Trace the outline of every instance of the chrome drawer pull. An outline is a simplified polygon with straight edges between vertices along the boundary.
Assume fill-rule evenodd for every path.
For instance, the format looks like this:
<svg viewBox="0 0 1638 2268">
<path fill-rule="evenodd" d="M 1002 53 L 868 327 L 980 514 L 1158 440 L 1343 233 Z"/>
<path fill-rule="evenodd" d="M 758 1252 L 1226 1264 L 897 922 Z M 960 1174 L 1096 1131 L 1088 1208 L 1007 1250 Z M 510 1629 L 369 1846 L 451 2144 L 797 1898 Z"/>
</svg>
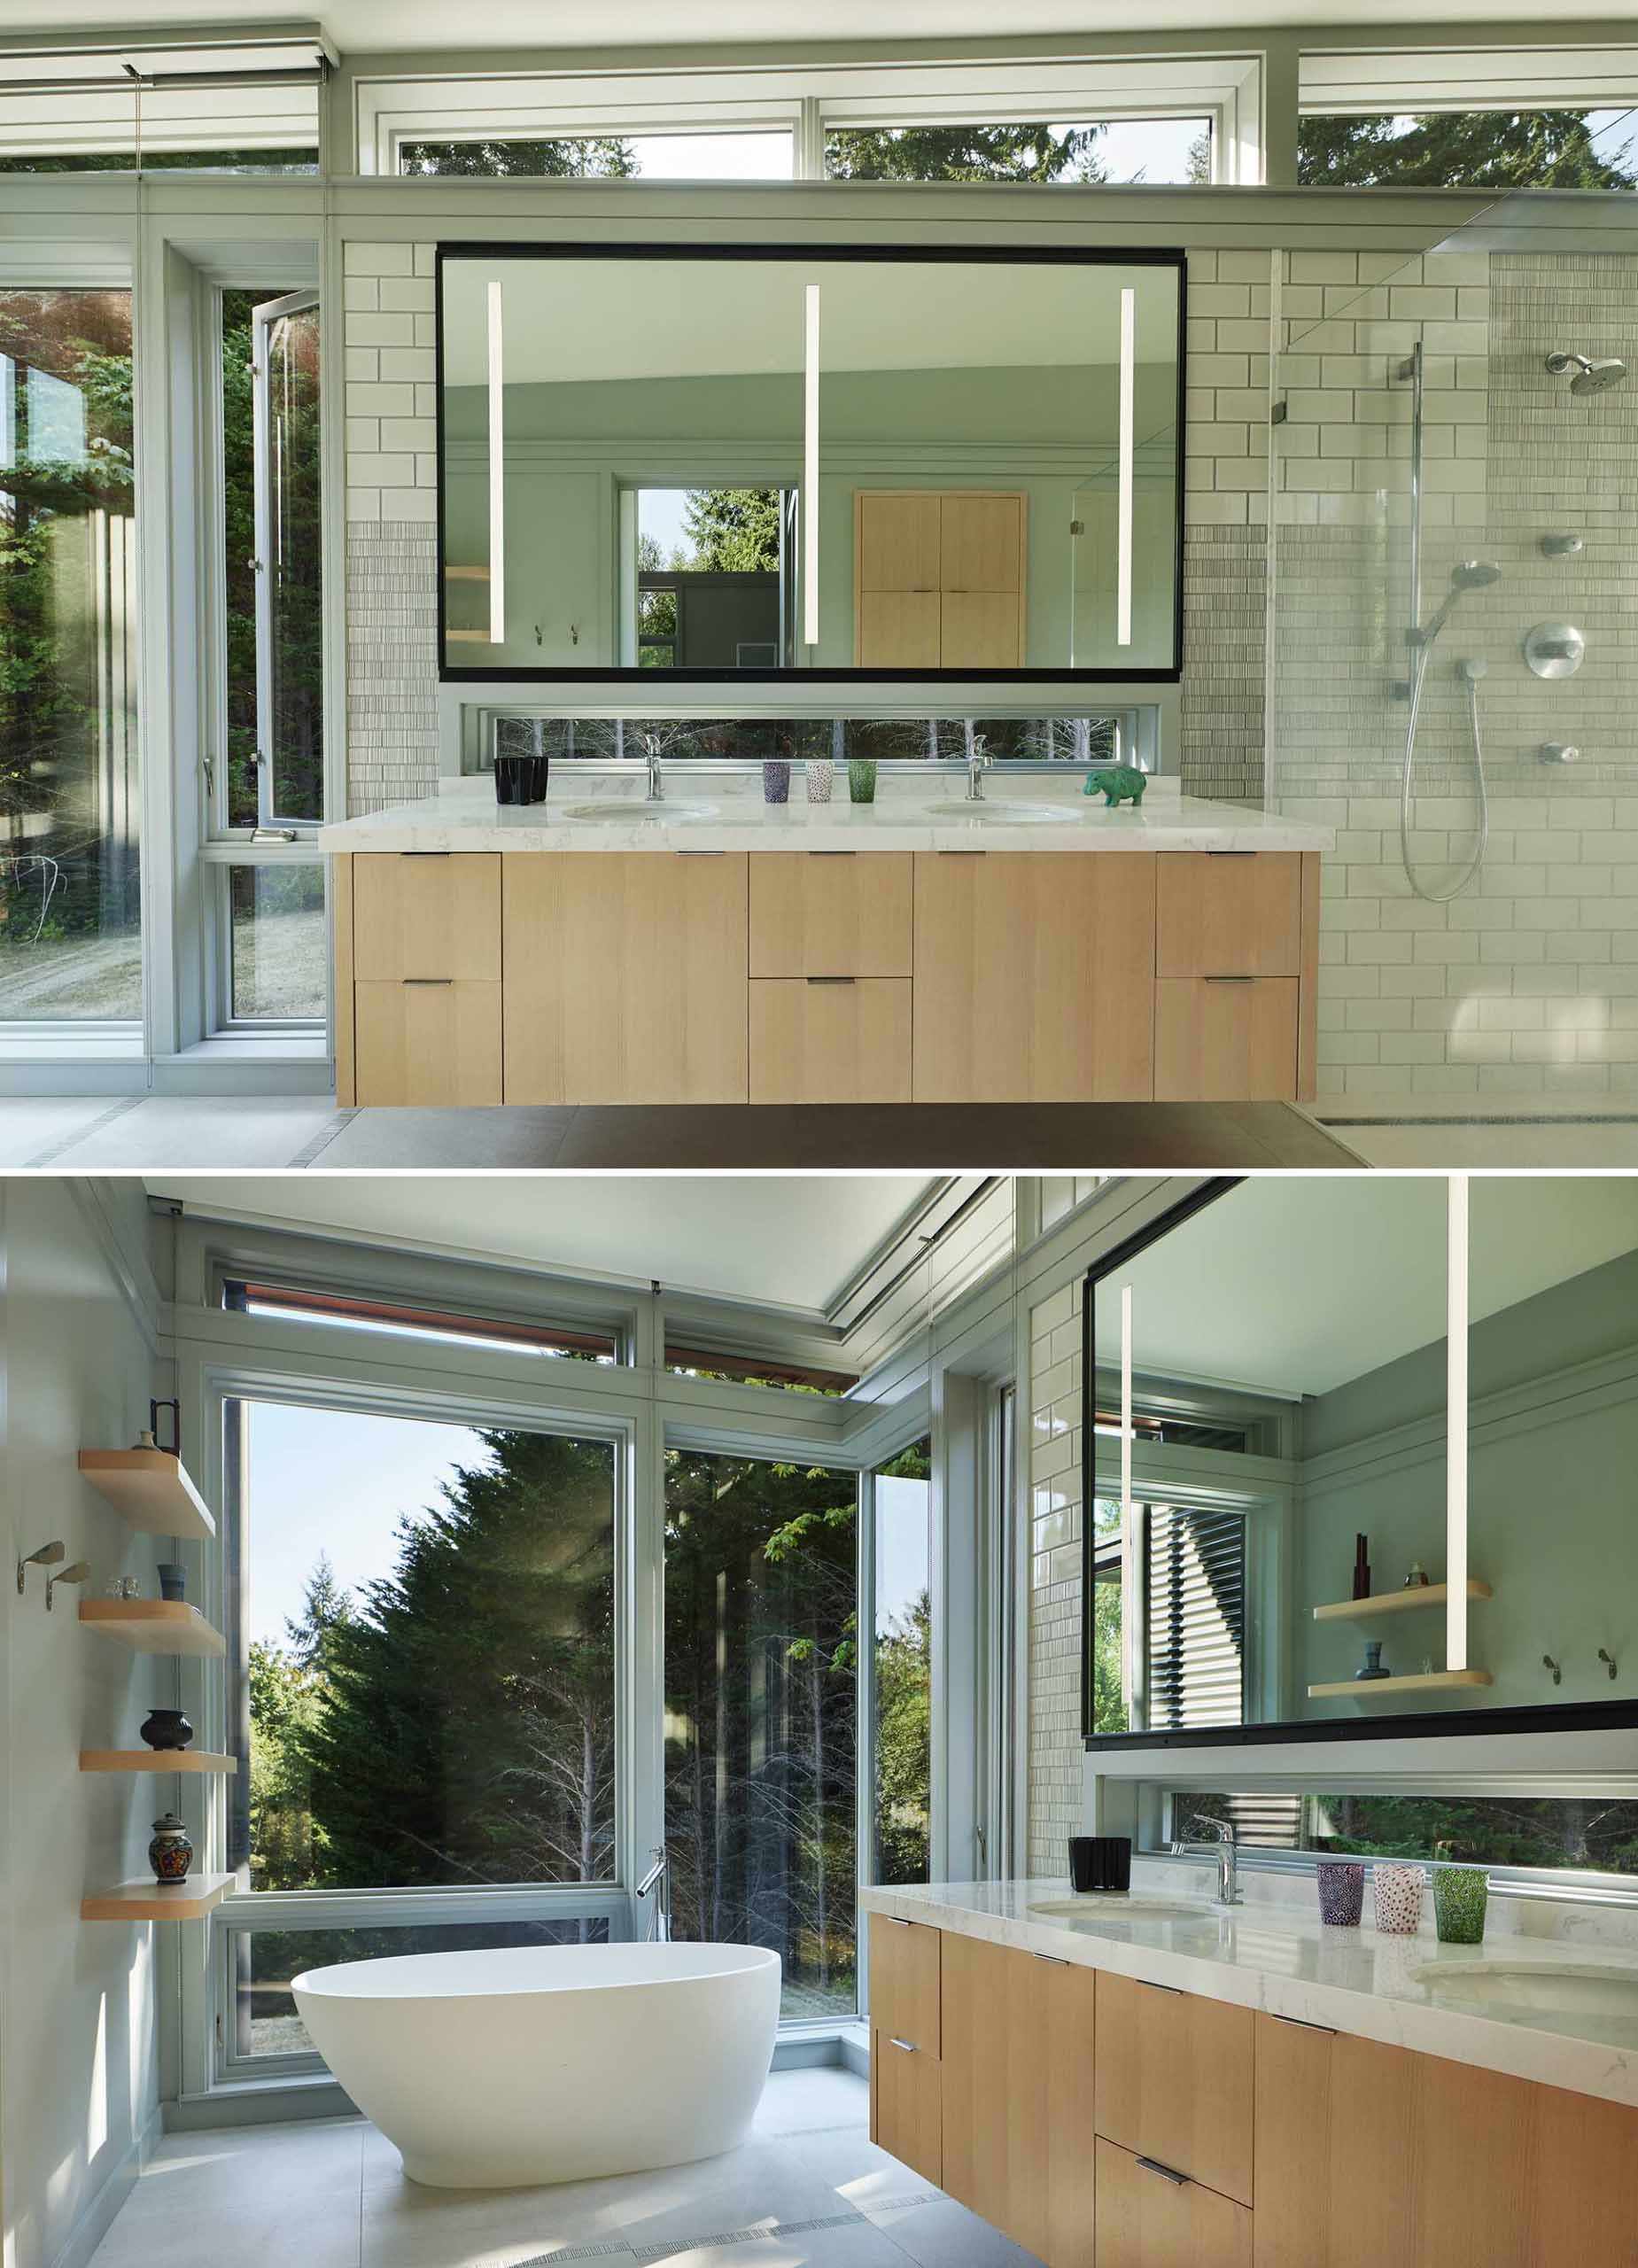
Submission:
<svg viewBox="0 0 1638 2268">
<path fill-rule="evenodd" d="M 1337 2028 L 1293 2017 L 1269 2010 L 1275 2021 L 1293 2028 L 1303 2029 L 1329 2037 L 1337 2037 Z"/>
<path fill-rule="evenodd" d="M 1135 2160 L 1138 2166 L 1161 2177 L 1176 2186 L 1188 2186 L 1191 2178 L 1184 2174 L 1149 2157 L 1139 2155 Z"/>
<path fill-rule="evenodd" d="M 455 980 L 450 977 L 418 977 L 400 980 L 405 986 L 430 987 L 446 987 L 453 985 Z"/>
<path fill-rule="evenodd" d="M 918 2051 L 915 2044 L 897 2036 L 890 2036 L 889 2044 L 904 2052 L 912 2054 Z"/>
<path fill-rule="evenodd" d="M 452 855 L 448 850 L 421 850 L 405 851 L 397 855 L 408 858 L 444 858 Z"/>
<path fill-rule="evenodd" d="M 949 848 L 939 846 L 936 854 L 943 857 L 960 858 L 974 858 L 987 855 L 986 850 L 979 849 Z"/>
<path fill-rule="evenodd" d="M 685 849 L 679 847 L 674 850 L 673 854 L 681 857 L 699 857 L 705 858 L 727 855 L 721 849 L 702 848 Z"/>
<path fill-rule="evenodd" d="M 1066 1966 L 1073 1965 L 1066 1957 L 1052 1956 L 1032 1950 L 1032 1956 L 1038 1961 L 1052 1965 Z"/>
<path fill-rule="evenodd" d="M 1206 975 L 1202 980 L 1209 984 L 1250 984 L 1258 981 L 1249 975 Z"/>
<path fill-rule="evenodd" d="M 850 857 L 858 855 L 853 849 L 827 849 L 811 850 L 807 854 L 813 857 Z"/>
<path fill-rule="evenodd" d="M 1184 1996 L 1184 1989 L 1152 1980 L 1145 1979 L 1133 1980 L 1145 1988 L 1180 1997 Z"/>
<path fill-rule="evenodd" d="M 1207 856 L 1215 858 L 1230 858 L 1253 857 L 1259 855 L 1253 850 L 1243 849 L 1215 849 L 1207 850 Z"/>
<path fill-rule="evenodd" d="M 816 976 L 811 975 L 804 980 L 809 986 L 822 985 L 851 985 L 857 981 L 852 975 L 831 976 Z"/>
</svg>

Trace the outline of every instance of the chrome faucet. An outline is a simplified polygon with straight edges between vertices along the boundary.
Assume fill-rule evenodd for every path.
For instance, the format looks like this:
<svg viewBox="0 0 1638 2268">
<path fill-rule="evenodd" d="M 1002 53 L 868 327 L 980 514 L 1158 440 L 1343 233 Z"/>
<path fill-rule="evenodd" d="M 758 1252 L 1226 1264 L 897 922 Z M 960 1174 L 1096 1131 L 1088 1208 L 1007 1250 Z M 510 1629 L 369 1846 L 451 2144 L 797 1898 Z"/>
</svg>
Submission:
<svg viewBox="0 0 1638 2268">
<path fill-rule="evenodd" d="M 643 741 L 648 774 L 647 801 L 651 804 L 664 801 L 664 791 L 661 762 L 660 743 L 656 735 L 644 734 Z"/>
<path fill-rule="evenodd" d="M 1191 1825 L 1210 1830 L 1215 1839 L 1215 1848 L 1219 1871 L 1218 1904 L 1224 1906 L 1235 1906 L 1242 1902 L 1238 1879 L 1238 1848 L 1233 1823 L 1198 1814 L 1192 1818 Z"/>
<path fill-rule="evenodd" d="M 664 1846 L 654 1846 L 652 1865 L 637 1886 L 634 1895 L 639 1901 L 656 1892 L 654 1923 L 650 1935 L 654 1942 L 669 1942 L 671 1938 L 668 1853 Z"/>
<path fill-rule="evenodd" d="M 967 781 L 966 800 L 976 802 L 983 800 L 982 776 L 983 770 L 994 761 L 988 750 L 984 735 L 974 734 L 970 739 L 966 764 Z"/>
</svg>

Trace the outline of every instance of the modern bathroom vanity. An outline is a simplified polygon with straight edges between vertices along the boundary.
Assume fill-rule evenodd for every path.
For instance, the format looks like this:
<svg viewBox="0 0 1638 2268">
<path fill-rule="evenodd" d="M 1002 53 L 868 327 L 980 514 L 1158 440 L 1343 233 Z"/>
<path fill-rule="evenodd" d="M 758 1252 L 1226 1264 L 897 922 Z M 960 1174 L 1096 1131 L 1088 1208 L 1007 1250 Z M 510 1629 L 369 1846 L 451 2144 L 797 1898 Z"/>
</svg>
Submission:
<svg viewBox="0 0 1638 2268">
<path fill-rule="evenodd" d="M 1066 1886 L 1015 1883 L 862 1891 L 869 1922 L 872 2135 L 878 2144 L 1055 2268 L 1554 2268 L 1638 2262 L 1638 1956 L 1522 1936 L 1473 1948 L 1333 1928 L 1272 1904 L 1225 1909 L 1159 1897 L 1070 1899 Z"/>
<path fill-rule="evenodd" d="M 757 781 L 669 778 L 658 804 L 615 778 L 565 784 L 560 765 L 545 806 L 499 808 L 488 780 L 452 781 L 439 796 L 325 828 L 335 925 L 338 1099 L 360 1105 L 1291 1100 L 1313 1095 L 1319 869 L 1328 830 L 1179 796 L 1176 781 L 1151 781 L 1140 809 L 1104 810 L 1072 777 L 992 783 L 975 804 L 945 781 L 884 778 L 874 804 L 765 804 Z"/>
</svg>

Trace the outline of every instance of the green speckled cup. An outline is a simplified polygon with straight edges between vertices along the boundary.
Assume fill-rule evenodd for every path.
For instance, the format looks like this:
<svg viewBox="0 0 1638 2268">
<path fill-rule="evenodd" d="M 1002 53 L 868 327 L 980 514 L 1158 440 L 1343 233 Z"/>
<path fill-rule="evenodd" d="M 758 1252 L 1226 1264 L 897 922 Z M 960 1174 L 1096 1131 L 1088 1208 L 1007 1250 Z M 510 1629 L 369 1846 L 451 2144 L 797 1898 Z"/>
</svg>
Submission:
<svg viewBox="0 0 1638 2268">
<path fill-rule="evenodd" d="M 1433 1869 L 1433 1899 L 1437 1937 L 1440 1942 L 1453 1944 L 1479 1944 L 1483 1942 L 1487 1900 L 1487 1876 L 1483 1868 L 1441 1863 Z"/>
<path fill-rule="evenodd" d="M 875 797 L 877 765 L 874 758 L 850 757 L 847 767 L 850 799 L 852 804 L 873 804 Z"/>
</svg>

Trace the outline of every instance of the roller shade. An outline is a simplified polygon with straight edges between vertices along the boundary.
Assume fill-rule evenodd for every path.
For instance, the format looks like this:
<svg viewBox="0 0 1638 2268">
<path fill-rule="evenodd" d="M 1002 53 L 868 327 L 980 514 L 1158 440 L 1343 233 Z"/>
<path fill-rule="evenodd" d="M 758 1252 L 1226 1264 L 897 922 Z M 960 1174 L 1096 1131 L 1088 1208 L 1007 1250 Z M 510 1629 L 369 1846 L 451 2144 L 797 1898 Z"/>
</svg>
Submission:
<svg viewBox="0 0 1638 2268">
<path fill-rule="evenodd" d="M 1153 1730 L 1236 1724 L 1244 1721 L 1246 1520 L 1243 1513 L 1150 1504 L 1147 1526 L 1147 1722 Z"/>
</svg>

